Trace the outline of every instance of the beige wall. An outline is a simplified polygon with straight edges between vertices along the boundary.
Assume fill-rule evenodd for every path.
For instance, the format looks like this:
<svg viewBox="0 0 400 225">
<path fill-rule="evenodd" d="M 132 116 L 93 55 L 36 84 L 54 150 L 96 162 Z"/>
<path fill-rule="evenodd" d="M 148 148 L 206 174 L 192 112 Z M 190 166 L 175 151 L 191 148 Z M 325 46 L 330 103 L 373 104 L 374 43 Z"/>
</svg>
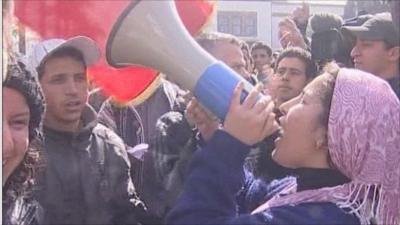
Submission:
<svg viewBox="0 0 400 225">
<path fill-rule="evenodd" d="M 241 38 L 247 41 L 261 40 L 272 46 L 272 48 L 276 49 L 280 48 L 277 35 L 278 31 L 277 30 L 278 24 L 280 20 L 291 13 L 296 7 L 301 6 L 301 3 L 295 3 L 282 1 L 273 1 L 248 0 L 244 1 L 217 1 L 217 10 L 226 11 L 248 11 L 257 12 L 257 19 L 258 23 L 257 28 L 258 33 L 257 36 L 248 38 Z M 310 10 L 311 14 L 315 13 L 326 12 L 334 13 L 343 16 L 344 4 L 332 4 L 328 5 L 329 1 L 325 1 L 327 4 L 313 3 L 310 4 Z M 215 15 L 206 29 L 210 31 L 217 31 L 217 17 Z"/>
<path fill-rule="evenodd" d="M 256 1 L 249 0 L 245 1 L 217 1 L 217 10 L 228 11 L 238 11 L 257 12 L 257 18 L 258 24 L 257 28 L 258 34 L 256 37 L 248 38 L 244 38 L 242 39 L 250 41 L 257 40 L 261 40 L 270 43 L 271 41 L 271 26 L 263 21 L 269 21 L 271 17 L 271 2 L 263 1 Z M 216 15 L 211 22 L 209 29 L 213 31 L 217 31 L 217 20 Z"/>
</svg>

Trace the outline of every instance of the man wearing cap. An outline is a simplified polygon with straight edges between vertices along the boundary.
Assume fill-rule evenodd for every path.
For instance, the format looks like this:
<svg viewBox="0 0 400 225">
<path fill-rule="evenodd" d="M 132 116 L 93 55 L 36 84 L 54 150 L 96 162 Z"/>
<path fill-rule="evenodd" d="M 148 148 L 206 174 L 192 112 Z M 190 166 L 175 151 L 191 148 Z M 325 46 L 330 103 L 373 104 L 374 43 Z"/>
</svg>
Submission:
<svg viewBox="0 0 400 225">
<path fill-rule="evenodd" d="M 50 39 L 37 44 L 29 57 L 31 67 L 35 68 L 47 103 L 47 109 L 44 121 L 46 169 L 39 180 L 37 197 L 45 211 L 44 224 L 138 224 L 146 218 L 146 210 L 144 205 L 137 196 L 129 172 L 130 166 L 123 142 L 117 135 L 107 128 L 97 123 L 97 117 L 95 111 L 87 104 L 88 94 L 88 85 L 86 73 L 86 68 L 97 62 L 100 56 L 100 52 L 94 41 L 86 37 L 80 36 L 66 40 L 60 39 Z"/>
<path fill-rule="evenodd" d="M 355 39 L 355 45 L 351 52 L 351 56 L 354 62 L 355 68 L 374 74 L 389 82 L 389 83 L 399 98 L 400 98 L 400 83 L 399 60 L 400 56 L 399 37 L 399 31 L 394 24 L 389 13 L 382 13 L 374 16 L 368 20 L 361 26 L 347 26 L 343 27 L 343 32 L 352 35 Z"/>
</svg>

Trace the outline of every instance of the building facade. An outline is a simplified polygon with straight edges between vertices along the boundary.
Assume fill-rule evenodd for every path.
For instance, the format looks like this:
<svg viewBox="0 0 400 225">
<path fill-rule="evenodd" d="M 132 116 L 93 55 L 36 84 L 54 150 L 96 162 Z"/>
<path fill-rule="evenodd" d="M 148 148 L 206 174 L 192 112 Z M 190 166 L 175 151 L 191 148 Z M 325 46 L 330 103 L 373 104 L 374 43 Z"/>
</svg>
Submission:
<svg viewBox="0 0 400 225">
<path fill-rule="evenodd" d="M 268 0 L 253 0 L 237 1 L 233 0 L 229 1 L 225 0 L 216 2 L 217 10 L 216 14 L 211 20 L 206 30 L 211 31 L 216 31 L 233 34 L 248 42 L 253 42 L 259 40 L 263 41 L 270 45 L 274 49 L 278 49 L 281 47 L 278 39 L 278 23 L 284 18 L 290 15 L 295 8 L 302 5 L 302 1 L 290 0 L 278 0 L 274 1 Z M 346 1 L 337 0 L 337 1 L 332 0 L 318 1 L 309 0 L 310 8 L 310 14 L 317 13 L 334 13 L 343 16 L 344 8 Z"/>
</svg>

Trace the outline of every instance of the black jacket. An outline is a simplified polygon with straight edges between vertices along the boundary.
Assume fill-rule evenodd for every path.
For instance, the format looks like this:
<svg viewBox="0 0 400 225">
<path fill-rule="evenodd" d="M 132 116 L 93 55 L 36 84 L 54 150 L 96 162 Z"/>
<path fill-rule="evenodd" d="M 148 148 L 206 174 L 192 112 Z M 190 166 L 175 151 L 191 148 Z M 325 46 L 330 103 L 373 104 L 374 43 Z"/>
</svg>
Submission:
<svg viewBox="0 0 400 225">
<path fill-rule="evenodd" d="M 184 105 L 183 92 L 175 85 L 170 82 L 163 80 L 161 84 L 151 96 L 143 103 L 135 106 L 132 104 L 126 107 L 120 107 L 114 104 L 109 99 L 104 103 L 99 112 L 99 122 L 112 130 L 120 136 L 126 144 L 128 149 L 132 148 L 141 143 L 148 143 L 150 147 L 140 160 L 130 155 L 131 166 L 131 175 L 141 199 L 145 202 L 149 212 L 156 218 L 162 218 L 168 209 L 167 200 L 170 196 L 163 183 L 157 176 L 155 165 L 160 163 L 153 157 L 154 149 L 152 148 L 154 140 L 157 134 L 156 125 L 157 120 L 165 113 L 171 111 L 183 111 L 185 107 Z"/>
<path fill-rule="evenodd" d="M 44 126 L 46 162 L 47 166 L 44 176 L 39 179 L 39 191 L 37 197 L 45 212 L 44 219 L 44 224 L 138 224 L 146 221 L 146 212 L 144 205 L 137 196 L 129 173 L 130 165 L 122 140 L 112 131 L 97 122 L 97 117 L 93 109 L 87 107 L 82 114 L 83 128 L 77 133 L 58 131 Z"/>
<path fill-rule="evenodd" d="M 393 78 L 389 80 L 388 81 L 388 82 L 395 93 L 400 100 L 400 75 L 398 75 Z"/>
<path fill-rule="evenodd" d="M 2 208 L 3 215 L 2 220 L 2 224 L 7 225 L 40 225 L 43 217 L 43 211 L 39 203 L 28 196 L 23 195 L 16 198 L 11 201 L 4 201 L 5 197 L 3 192 L 3 201 Z"/>
</svg>

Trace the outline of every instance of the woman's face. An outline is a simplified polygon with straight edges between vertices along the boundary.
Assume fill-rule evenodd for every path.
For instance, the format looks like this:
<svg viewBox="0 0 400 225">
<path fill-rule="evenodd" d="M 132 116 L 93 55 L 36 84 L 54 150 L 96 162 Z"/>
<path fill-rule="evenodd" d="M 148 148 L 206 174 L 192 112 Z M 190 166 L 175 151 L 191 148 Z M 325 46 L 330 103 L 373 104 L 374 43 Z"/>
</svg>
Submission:
<svg viewBox="0 0 400 225">
<path fill-rule="evenodd" d="M 3 166 L 3 186 L 5 182 L 22 161 L 28 149 L 29 139 L 29 127 L 30 113 L 28 105 L 24 96 L 14 89 L 6 87 L 3 88 L 3 156 L 2 160 Z"/>
<path fill-rule="evenodd" d="M 284 115 L 279 119 L 281 124 L 281 136 L 276 141 L 276 149 L 273 154 L 273 157 L 276 162 L 284 166 L 291 168 L 309 167 L 314 168 L 323 168 L 328 167 L 328 151 L 326 145 L 326 136 L 327 128 L 321 123 L 321 115 L 324 113 L 320 95 L 317 90 L 318 83 L 324 78 L 320 76 L 306 86 L 300 95 L 282 104 L 279 108 Z"/>
</svg>

